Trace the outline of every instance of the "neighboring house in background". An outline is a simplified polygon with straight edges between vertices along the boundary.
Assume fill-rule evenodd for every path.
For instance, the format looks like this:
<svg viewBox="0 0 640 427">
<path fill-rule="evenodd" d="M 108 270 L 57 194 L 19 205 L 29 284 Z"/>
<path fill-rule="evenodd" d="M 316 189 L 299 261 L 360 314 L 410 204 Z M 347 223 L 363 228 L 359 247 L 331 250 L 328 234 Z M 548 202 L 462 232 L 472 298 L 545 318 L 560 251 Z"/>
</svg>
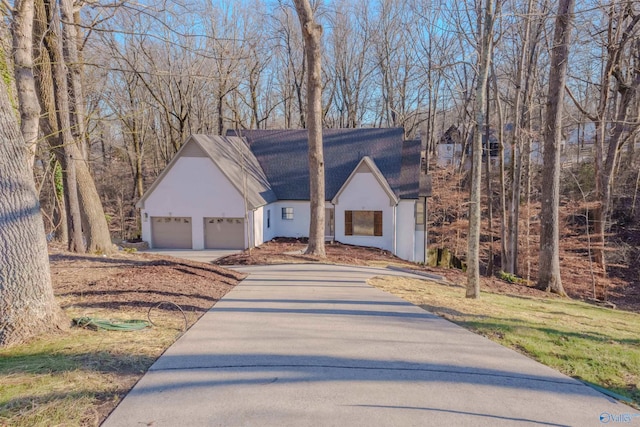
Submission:
<svg viewBox="0 0 640 427">
<path fill-rule="evenodd" d="M 308 237 L 310 215 L 307 130 L 247 130 L 231 136 L 192 135 L 138 203 L 142 218 L 142 238 L 154 248 L 206 249 L 213 248 L 240 249 L 257 246 L 276 237 Z M 376 247 L 387 250 L 404 259 L 423 262 L 426 237 L 425 215 L 428 178 L 421 173 L 420 141 L 403 141 L 403 129 L 327 129 L 323 131 L 326 194 L 325 213 L 325 239 L 356 245 Z"/>
<path fill-rule="evenodd" d="M 463 149 L 463 142 L 461 133 L 456 127 L 452 125 L 444 132 L 437 144 L 436 164 L 441 167 L 459 166 L 462 157 Z"/>
</svg>

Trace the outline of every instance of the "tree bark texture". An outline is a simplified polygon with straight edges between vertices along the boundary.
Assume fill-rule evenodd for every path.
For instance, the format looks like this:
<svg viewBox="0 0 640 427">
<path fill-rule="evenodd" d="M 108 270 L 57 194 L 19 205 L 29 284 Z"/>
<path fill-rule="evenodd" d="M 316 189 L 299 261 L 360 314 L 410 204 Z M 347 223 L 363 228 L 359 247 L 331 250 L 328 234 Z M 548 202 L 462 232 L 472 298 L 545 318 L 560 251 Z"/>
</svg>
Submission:
<svg viewBox="0 0 640 427">
<path fill-rule="evenodd" d="M 294 0 L 304 40 L 305 57 L 308 65 L 307 84 L 307 101 L 306 105 L 309 146 L 310 200 L 310 217 L 309 244 L 306 253 L 325 258 L 324 236 L 325 222 L 325 190 L 323 148 L 322 137 L 322 99 L 321 46 L 322 27 L 315 22 L 312 9 L 308 0 Z"/>
<path fill-rule="evenodd" d="M 486 189 L 487 205 L 489 242 L 489 257 L 487 267 L 486 276 L 489 277 L 493 276 L 494 269 L 494 265 L 493 261 L 494 257 L 493 215 L 493 193 L 491 171 L 491 159 L 490 128 L 490 123 L 489 119 L 490 115 L 490 102 L 489 85 L 487 81 L 486 90 L 486 116 L 485 131 L 486 147 L 485 151 L 486 155 L 486 173 L 485 177 Z"/>
<path fill-rule="evenodd" d="M 24 141 L 28 149 L 27 162 L 32 169 L 35 156 L 39 125 L 40 107 L 36 93 L 33 65 L 33 34 L 34 12 L 34 0 L 17 0 L 14 5 L 12 28 L 14 71 L 20 115 L 20 126 Z"/>
<path fill-rule="evenodd" d="M 69 223 L 67 212 L 65 182 L 66 176 L 63 145 L 61 141 L 58 125 L 56 107 L 51 59 L 46 45 L 52 45 L 44 36 L 53 37 L 47 33 L 49 25 L 46 8 L 43 0 L 34 0 L 34 39 L 44 41 L 34 46 L 34 71 L 36 87 L 36 91 L 42 111 L 39 121 L 39 126 L 44 138 L 47 142 L 56 160 L 52 162 L 55 171 L 52 181 L 55 190 L 57 210 L 54 216 L 56 224 L 60 224 L 55 231 L 56 241 L 69 243 Z M 61 184 L 62 191 L 58 191 Z"/>
<path fill-rule="evenodd" d="M 80 211 L 80 202 L 78 194 L 78 184 L 76 174 L 76 167 L 82 159 L 72 134 L 69 112 L 68 84 L 67 82 L 68 70 L 62 56 L 61 38 L 59 32 L 60 24 L 55 5 L 55 0 L 44 0 L 50 30 L 46 32 L 44 40 L 51 64 L 53 92 L 56 106 L 56 117 L 60 134 L 60 141 L 63 148 L 62 162 L 65 185 L 65 203 L 68 209 L 67 215 L 69 235 L 69 242 L 68 249 L 73 252 L 84 253 L 86 249 L 82 233 L 82 219 Z"/>
<path fill-rule="evenodd" d="M 492 71 L 492 80 L 498 120 L 498 135 L 499 157 L 499 171 L 500 193 L 500 242 L 501 248 L 500 257 L 502 270 L 505 271 L 506 253 L 507 253 L 506 238 L 507 228 L 506 230 L 507 218 L 506 206 L 507 208 L 506 197 L 505 168 L 504 149 L 504 118 L 501 100 L 495 71 Z"/>
<path fill-rule="evenodd" d="M 72 127 L 68 85 L 69 71 L 64 60 L 60 34 L 60 20 L 53 1 L 45 1 L 48 20 L 51 24 L 50 29 L 45 36 L 45 43 L 52 68 L 52 76 L 53 90 L 56 106 L 56 115 L 64 156 L 63 166 L 66 173 L 66 202 L 69 228 L 70 244 L 70 250 L 80 252 L 86 250 L 96 253 L 111 253 L 114 249 L 102 204 L 94 182 L 85 159 L 71 131 Z M 41 95 L 50 90 L 45 87 Z M 86 248 L 83 236 L 83 230 L 86 237 Z"/>
<path fill-rule="evenodd" d="M 78 48 L 78 39 L 77 30 L 74 20 L 73 5 L 71 0 L 59 0 L 61 19 L 62 23 L 63 47 L 64 57 L 69 71 L 70 93 L 70 105 L 71 109 L 70 113 L 72 125 L 72 132 L 80 149 L 84 161 L 88 160 L 88 148 L 86 142 L 86 128 L 85 123 L 86 117 L 84 103 L 84 93 L 82 85 L 82 68 Z"/>
<path fill-rule="evenodd" d="M 27 157 L 24 142 L 15 119 L 9 101 L 5 86 L 0 83 L 0 177 L 0 258 L 0 347 L 20 343 L 36 335 L 62 326 L 64 317 L 55 301 L 51 284 L 46 239 L 36 190 L 31 171 L 27 164 Z"/>
<path fill-rule="evenodd" d="M 478 73 L 474 111 L 475 111 L 475 130 L 473 135 L 471 181 L 469 208 L 469 222 L 467 264 L 467 275 L 466 298 L 479 298 L 480 291 L 479 249 L 481 225 L 481 212 L 482 144 L 482 138 L 486 117 L 485 111 L 486 105 L 487 84 L 492 55 L 493 40 L 494 8 L 493 0 L 488 0 L 482 12 L 483 17 L 478 26 L 481 43 L 479 47 Z"/>
<path fill-rule="evenodd" d="M 560 0 L 555 26 L 549 78 L 549 91 L 547 100 L 546 119 L 544 130 L 543 176 L 541 214 L 541 227 L 538 284 L 538 288 L 558 294 L 565 295 L 561 280 L 559 256 L 559 196 L 560 174 L 560 151 L 563 105 L 571 29 L 575 0 Z"/>
</svg>

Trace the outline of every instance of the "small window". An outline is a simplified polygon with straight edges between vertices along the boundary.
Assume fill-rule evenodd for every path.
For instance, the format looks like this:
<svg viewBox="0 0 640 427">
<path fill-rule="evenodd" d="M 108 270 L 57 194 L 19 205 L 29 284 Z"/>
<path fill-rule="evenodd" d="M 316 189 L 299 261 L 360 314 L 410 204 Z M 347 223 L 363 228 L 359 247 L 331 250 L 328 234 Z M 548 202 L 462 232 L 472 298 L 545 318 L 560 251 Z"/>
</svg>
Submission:
<svg viewBox="0 0 640 427">
<path fill-rule="evenodd" d="M 269 210 L 267 210 L 267 228 L 270 228 L 271 216 L 271 211 Z"/>
<path fill-rule="evenodd" d="M 382 236 L 382 211 L 345 211 L 345 235 L 350 236 Z"/>
<path fill-rule="evenodd" d="M 283 207 L 282 210 L 282 219 L 287 220 L 293 220 L 294 216 L 293 215 L 293 208 L 291 207 Z"/>
</svg>

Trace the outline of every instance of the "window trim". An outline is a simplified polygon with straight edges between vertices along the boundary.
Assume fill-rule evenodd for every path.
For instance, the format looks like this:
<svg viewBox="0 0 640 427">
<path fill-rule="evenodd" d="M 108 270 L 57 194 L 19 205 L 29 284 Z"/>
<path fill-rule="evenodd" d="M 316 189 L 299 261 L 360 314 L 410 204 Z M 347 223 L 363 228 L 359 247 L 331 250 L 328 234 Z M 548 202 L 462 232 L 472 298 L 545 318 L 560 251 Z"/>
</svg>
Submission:
<svg viewBox="0 0 640 427">
<path fill-rule="evenodd" d="M 345 236 L 379 237 L 383 237 L 383 211 L 379 210 L 345 210 Z M 354 226 L 354 212 L 368 213 L 371 212 L 373 213 L 373 224 L 371 224 L 373 230 L 373 234 L 355 234 L 353 224 Z"/>
<path fill-rule="evenodd" d="M 294 218 L 294 208 L 292 207 L 283 207 L 281 208 L 282 216 L 282 220 L 293 220 Z"/>
</svg>

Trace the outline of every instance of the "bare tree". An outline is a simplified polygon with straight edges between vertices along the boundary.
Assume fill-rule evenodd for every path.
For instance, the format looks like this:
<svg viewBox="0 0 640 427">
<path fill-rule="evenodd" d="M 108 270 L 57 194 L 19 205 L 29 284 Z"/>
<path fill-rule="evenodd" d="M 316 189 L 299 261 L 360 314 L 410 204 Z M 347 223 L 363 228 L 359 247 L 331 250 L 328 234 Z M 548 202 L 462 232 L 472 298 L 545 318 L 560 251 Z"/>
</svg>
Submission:
<svg viewBox="0 0 640 427">
<path fill-rule="evenodd" d="M 468 238 L 466 298 L 479 298 L 480 292 L 479 249 L 481 218 L 481 180 L 482 158 L 482 137 L 486 119 L 486 107 L 487 85 L 491 63 L 493 49 L 494 27 L 496 11 L 500 4 L 498 0 L 487 0 L 482 2 L 482 7 L 477 11 L 478 28 L 478 74 L 474 106 L 475 118 L 475 128 L 473 136 L 472 157 L 471 184 L 469 207 L 469 229 Z"/>
<path fill-rule="evenodd" d="M 294 26 L 295 18 L 288 7 L 280 6 L 273 17 L 275 22 L 274 38 L 276 39 L 274 69 L 276 73 L 276 89 L 277 95 L 282 101 L 282 116 L 283 123 L 286 128 L 306 127 L 305 107 L 303 102 L 304 88 L 304 82 L 307 72 L 307 63 L 300 38 L 296 36 Z"/>
<path fill-rule="evenodd" d="M 310 206 L 311 212 L 309 236 L 309 243 L 306 253 L 325 258 L 324 236 L 325 222 L 325 197 L 324 166 L 322 136 L 322 83 L 321 46 L 322 26 L 317 23 L 314 18 L 314 13 L 308 0 L 293 0 L 297 11 L 304 40 L 305 55 L 309 69 L 307 77 L 307 102 L 306 106 L 309 141 Z"/>
<path fill-rule="evenodd" d="M 336 116 L 333 120 L 338 127 L 354 128 L 362 125 L 363 120 L 370 95 L 373 89 L 370 85 L 375 68 L 367 59 L 372 53 L 372 43 L 371 38 L 373 34 L 369 20 L 369 7 L 368 2 L 361 2 L 358 7 L 350 2 L 342 2 L 336 3 L 333 21 L 333 30 L 330 36 L 330 43 L 332 56 L 328 59 L 332 62 L 333 79 L 336 87 L 336 94 L 333 107 L 336 112 Z"/>
<path fill-rule="evenodd" d="M 23 139 L 15 119 L 13 110 L 9 101 L 5 84 L 0 84 L 0 175 L 4 178 L 0 179 L 0 347 L 22 342 L 33 336 L 65 326 L 64 316 L 55 301 L 51 284 L 46 240 L 36 191 L 31 171 L 27 164 Z"/>
<path fill-rule="evenodd" d="M 620 151 L 627 142 L 633 141 L 633 137 L 640 127 L 640 121 L 637 120 L 638 112 L 633 110 L 634 102 L 640 88 L 640 73 L 637 68 L 640 61 L 640 43 L 637 38 L 640 31 L 640 5 L 636 2 L 627 0 L 620 2 L 613 1 L 604 7 L 603 13 L 607 27 L 605 31 L 598 30 L 593 32 L 603 34 L 602 47 L 604 52 L 601 79 L 595 85 L 598 89 L 596 113 L 589 112 L 587 107 L 579 103 L 570 91 L 571 97 L 578 109 L 595 124 L 594 163 L 596 187 L 596 197 L 599 203 L 594 212 L 594 237 L 598 244 L 594 248 L 594 256 L 597 263 L 606 274 L 606 261 L 605 257 L 607 218 L 609 214 L 615 173 L 619 163 Z"/>
<path fill-rule="evenodd" d="M 40 107 L 37 99 L 33 69 L 33 38 L 34 0 L 17 0 L 14 5 L 13 11 L 13 20 L 11 26 L 13 45 L 14 70 L 20 115 L 20 126 L 23 137 L 29 151 L 28 162 L 32 168 L 34 160 L 38 135 Z"/>
<path fill-rule="evenodd" d="M 68 81 L 72 79 L 66 63 L 71 59 L 64 56 L 64 44 L 74 43 L 78 40 L 65 40 L 61 30 L 60 16 L 55 1 L 39 0 L 40 18 L 46 19 L 46 24 L 40 23 L 45 49 L 49 57 L 47 63 L 50 68 L 51 76 L 40 76 L 40 98 L 47 102 L 48 121 L 53 121 L 50 104 L 54 99 L 56 127 L 60 133 L 60 143 L 64 155 L 62 160 L 65 174 L 65 198 L 68 211 L 69 237 L 69 247 L 71 251 L 84 252 L 87 247 L 92 252 L 110 253 L 114 250 L 101 201 L 88 167 L 85 157 L 80 150 L 72 132 L 70 93 Z M 83 225 L 86 234 L 81 233 Z"/>
<path fill-rule="evenodd" d="M 559 4 L 556 19 L 551 58 L 546 119 L 544 131 L 544 156 L 541 216 L 540 254 L 539 258 L 538 288 L 565 296 L 560 274 L 559 249 L 559 198 L 560 176 L 560 149 L 562 125 L 563 102 L 565 90 L 566 76 L 569 54 L 569 47 L 575 0 L 561 0 Z"/>
<path fill-rule="evenodd" d="M 68 249 L 74 252 L 84 253 L 86 249 L 82 232 L 82 221 L 78 191 L 77 164 L 83 159 L 76 145 L 71 131 L 68 83 L 67 79 L 68 74 L 62 51 L 59 18 L 54 0 L 38 0 L 41 4 L 41 8 L 44 13 L 43 18 L 47 21 L 40 28 L 51 28 L 43 34 L 43 39 L 49 59 L 46 64 L 50 64 L 51 78 L 45 81 L 52 85 L 46 88 L 45 83 L 40 83 L 40 99 L 51 99 L 59 133 L 59 142 L 58 146 L 62 148 L 60 160 L 63 168 L 65 191 L 65 204 L 67 208 L 67 221 L 69 234 Z M 53 116 L 48 119 L 53 120 Z"/>
</svg>

